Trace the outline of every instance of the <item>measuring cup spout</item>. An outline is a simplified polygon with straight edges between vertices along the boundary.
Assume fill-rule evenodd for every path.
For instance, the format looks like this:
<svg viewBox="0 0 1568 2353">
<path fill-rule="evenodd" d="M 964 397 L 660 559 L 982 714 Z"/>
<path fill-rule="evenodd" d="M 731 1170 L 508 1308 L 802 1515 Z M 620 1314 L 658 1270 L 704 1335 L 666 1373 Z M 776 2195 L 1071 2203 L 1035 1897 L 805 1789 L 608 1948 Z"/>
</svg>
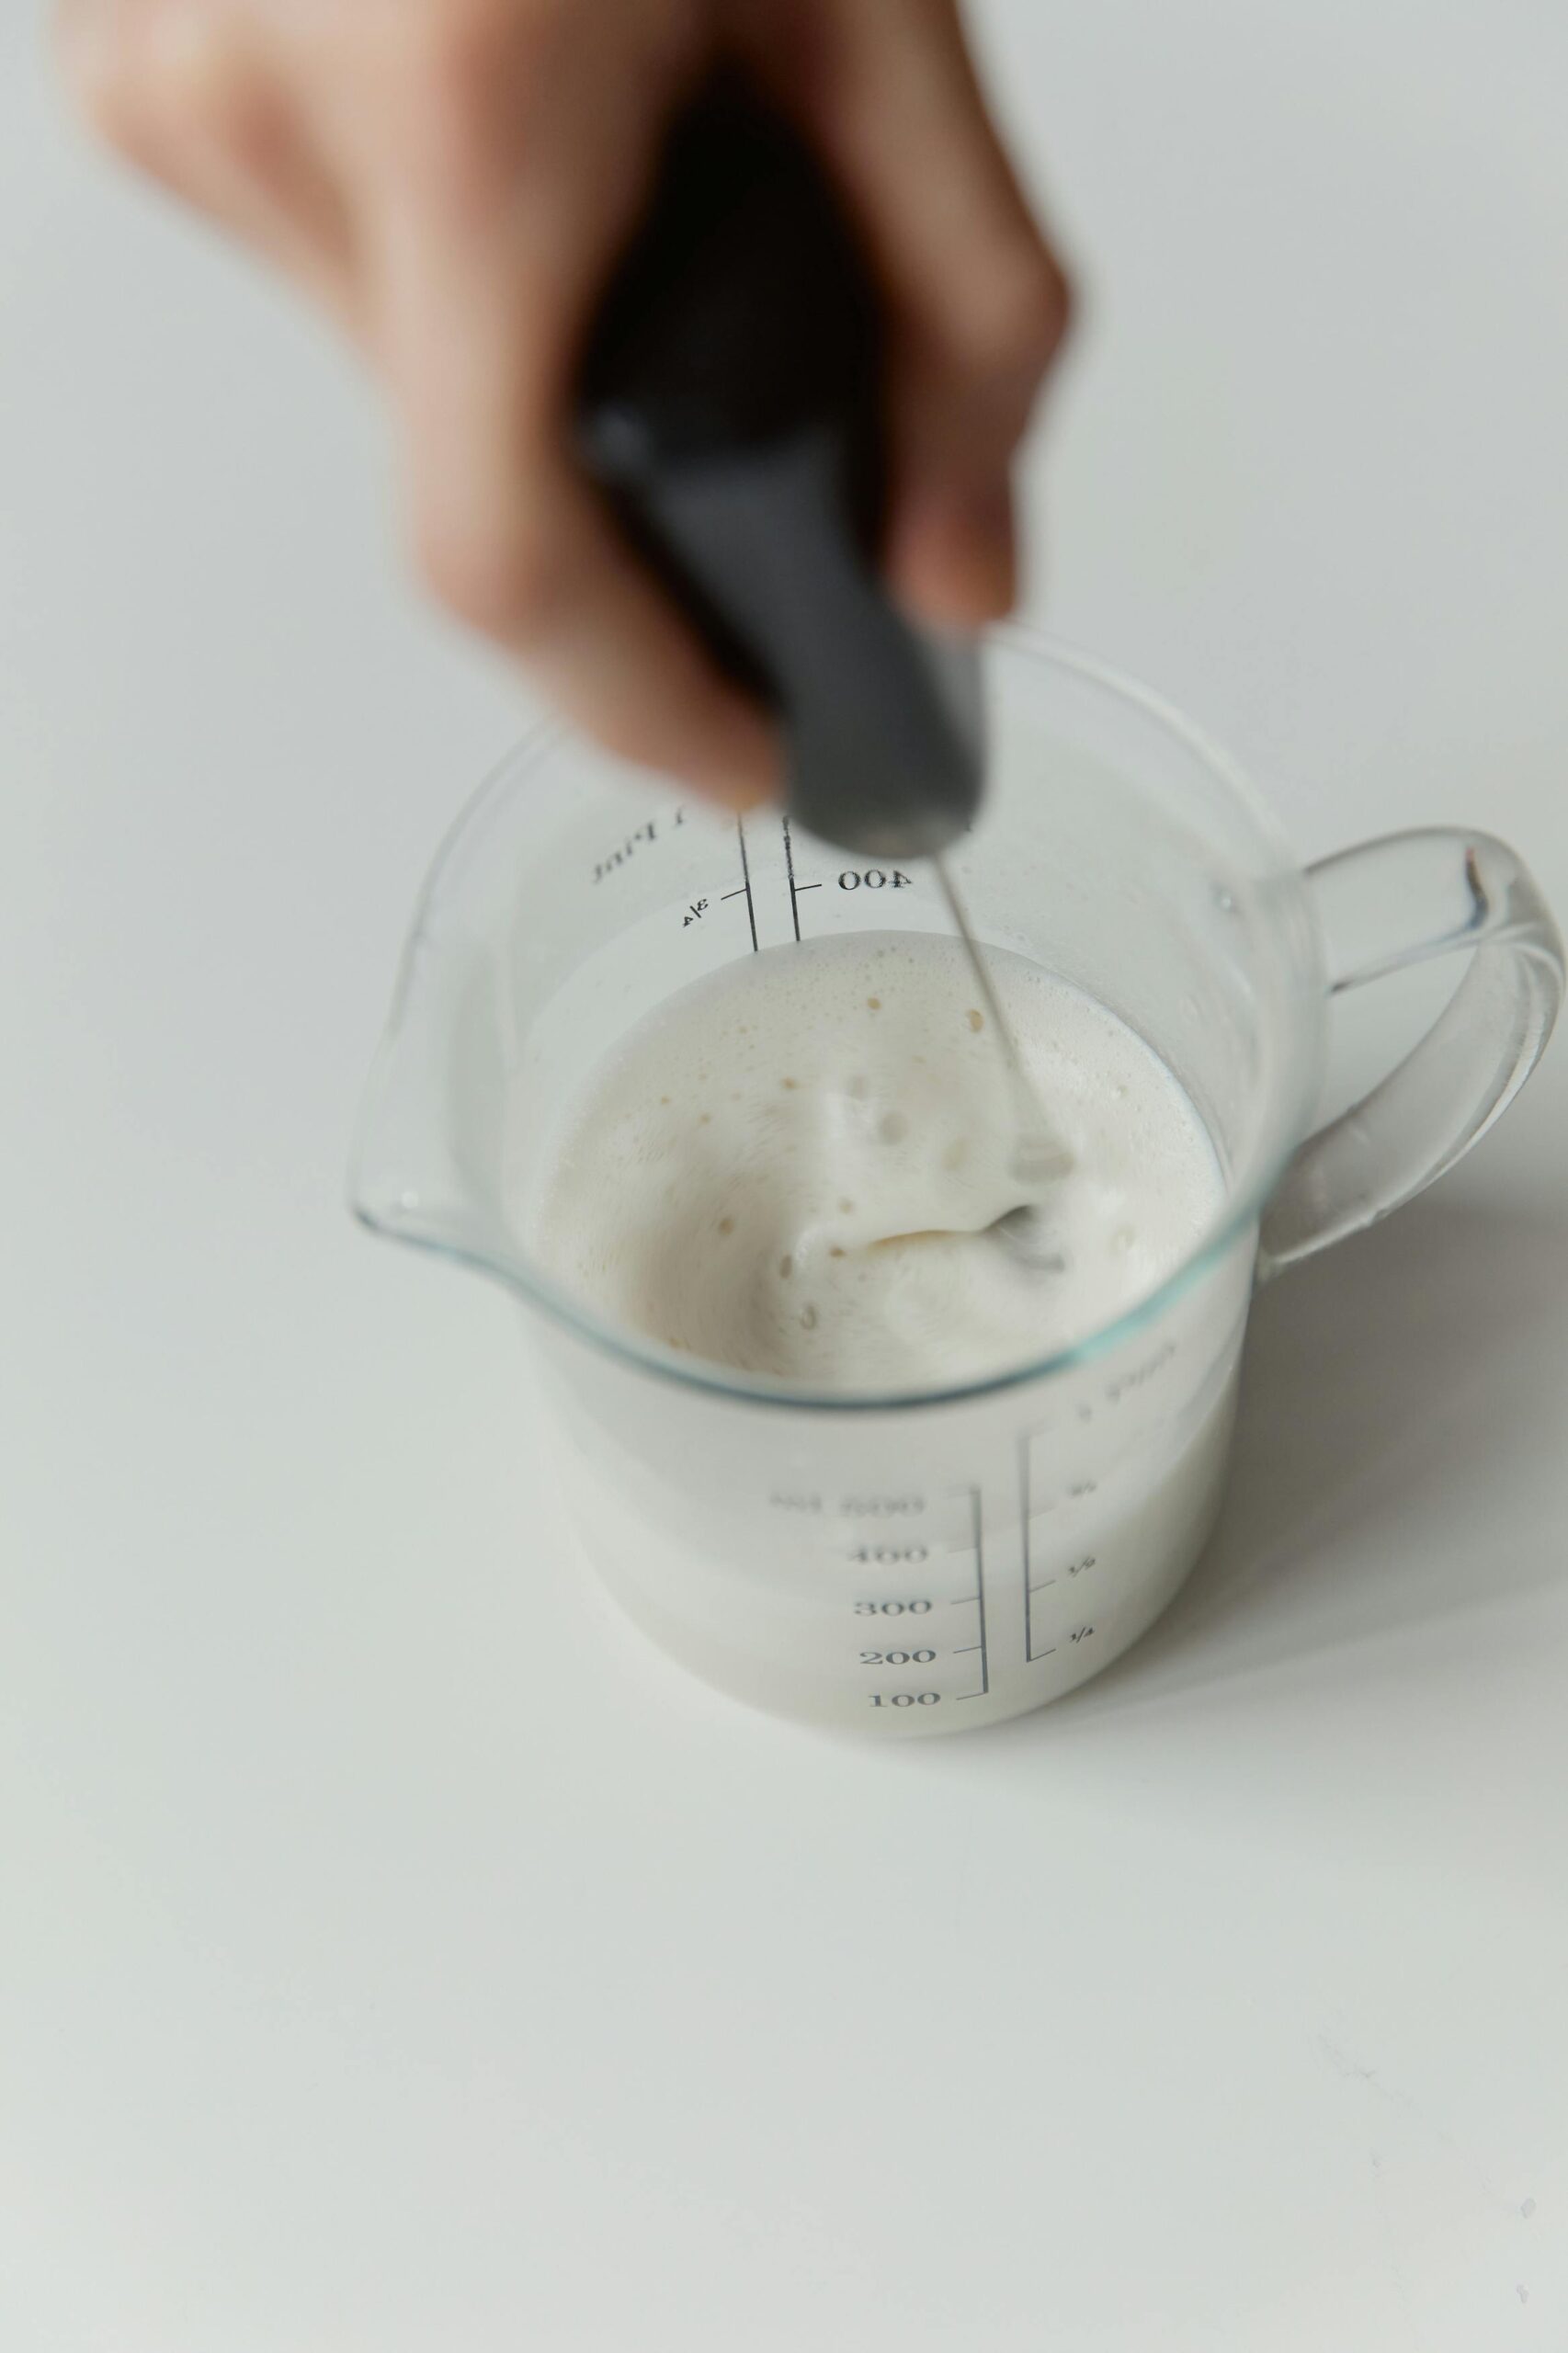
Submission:
<svg viewBox="0 0 1568 2353">
<path fill-rule="evenodd" d="M 471 937 L 443 942 L 426 907 L 407 943 L 392 1009 L 361 1106 L 350 1166 L 350 1206 L 362 1223 L 386 1237 L 434 1249 L 504 1279 L 515 1279 L 521 1254 L 507 1214 L 504 1177 L 506 1091 L 502 1017 L 504 999 L 483 944 Z"/>
</svg>

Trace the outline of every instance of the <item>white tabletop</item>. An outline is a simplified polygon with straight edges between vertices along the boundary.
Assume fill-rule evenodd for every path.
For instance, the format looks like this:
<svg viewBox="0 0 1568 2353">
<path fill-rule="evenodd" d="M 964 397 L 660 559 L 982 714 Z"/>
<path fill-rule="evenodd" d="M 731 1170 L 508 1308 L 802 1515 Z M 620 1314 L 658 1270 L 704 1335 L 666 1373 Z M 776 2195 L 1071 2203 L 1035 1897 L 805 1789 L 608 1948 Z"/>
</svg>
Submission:
<svg viewBox="0 0 1568 2353">
<path fill-rule="evenodd" d="M 524 1343 L 499 1296 L 363 1239 L 341 1207 L 347 1135 L 412 894 L 437 835 L 520 717 L 513 684 L 426 616 L 396 574 L 374 404 L 324 335 L 200 232 L 76 151 L 32 57 L 35 6 L 11 1 L 0 34 L 0 1505 L 6 1926 L 0 1937 L 0 2337 L 9 2353 L 950 2352 L 1464 2353 L 1568 2344 L 1568 1047 L 1470 1163 L 1425 1203 L 1274 1289 L 1258 1312 L 1233 1498 L 1211 1557 L 1165 1627 L 1102 1684 L 1003 1733 L 887 1749 L 818 1739 L 714 1698 L 626 1634 L 585 1581 L 542 1488 Z M 1539 0 L 992 1 L 986 46 L 1088 286 L 1085 334 L 1031 480 L 1042 613 L 1202 718 L 1256 768 L 1304 853 L 1421 819 L 1478 820 L 1516 841 L 1568 911 L 1568 19 Z"/>
</svg>

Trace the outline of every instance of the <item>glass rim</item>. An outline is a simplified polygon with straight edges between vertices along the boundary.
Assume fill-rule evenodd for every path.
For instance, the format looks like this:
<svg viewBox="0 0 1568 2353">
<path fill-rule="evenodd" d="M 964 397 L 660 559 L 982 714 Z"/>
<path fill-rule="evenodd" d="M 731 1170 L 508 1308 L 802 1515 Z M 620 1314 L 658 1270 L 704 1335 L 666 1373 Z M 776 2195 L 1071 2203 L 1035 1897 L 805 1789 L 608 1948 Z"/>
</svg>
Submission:
<svg viewBox="0 0 1568 2353">
<path fill-rule="evenodd" d="M 985 1375 L 934 1387 L 851 1392 L 819 1389 L 693 1358 L 604 1318 L 523 1257 L 466 1247 L 451 1236 L 401 1222 L 396 1208 L 378 1208 L 364 1184 L 361 1156 L 388 1067 L 393 1060 L 411 974 L 406 958 L 361 1115 L 350 1208 L 367 1229 L 492 1279 L 599 1351 L 632 1370 L 719 1399 L 819 1414 L 893 1414 L 977 1402 L 1054 1379 L 1103 1356 L 1151 1325 L 1222 1261 L 1259 1219 L 1305 1131 L 1310 1089 L 1301 1084 L 1285 1142 L 1223 1205 L 1189 1251 L 1151 1290 L 1073 1343 Z M 1299 861 L 1267 804 L 1229 753 L 1163 696 L 1052 632 L 1007 622 L 986 632 L 986 642 L 1078 676 L 1137 709 L 1199 758 L 1244 812 L 1263 844 L 1276 854 L 1281 873 L 1305 888 Z M 424 919 L 485 806 L 570 731 L 558 720 L 544 717 L 524 733 L 474 791 L 438 848 L 417 904 L 409 947 L 422 936 Z"/>
</svg>

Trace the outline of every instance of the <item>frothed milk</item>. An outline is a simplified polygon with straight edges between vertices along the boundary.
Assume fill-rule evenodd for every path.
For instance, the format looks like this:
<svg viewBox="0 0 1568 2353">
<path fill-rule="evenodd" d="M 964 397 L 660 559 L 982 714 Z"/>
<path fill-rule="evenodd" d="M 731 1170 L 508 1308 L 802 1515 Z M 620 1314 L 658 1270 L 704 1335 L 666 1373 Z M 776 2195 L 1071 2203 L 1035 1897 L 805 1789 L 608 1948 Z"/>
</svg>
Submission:
<svg viewBox="0 0 1568 2353">
<path fill-rule="evenodd" d="M 903 932 L 858 935 L 766 951 L 697 983 L 650 1015 L 596 1073 L 568 1122 L 537 1217 L 535 1245 L 549 1270 L 608 1317 L 708 1361 L 840 1393 L 933 1388 L 983 1377 L 1071 1346 L 1149 1292 L 1194 1248 L 1221 1205 L 1222 1180 L 1209 1137 L 1181 1087 L 1150 1048 L 1105 1007 L 1020 958 L 992 950 L 994 982 L 1029 1081 L 1071 1165 L 1031 1195 L 1041 1213 L 1037 1264 L 1023 1265 L 989 1229 L 1024 1199 L 1013 1165 L 1017 1114 L 1006 1062 L 958 941 Z"/>
</svg>

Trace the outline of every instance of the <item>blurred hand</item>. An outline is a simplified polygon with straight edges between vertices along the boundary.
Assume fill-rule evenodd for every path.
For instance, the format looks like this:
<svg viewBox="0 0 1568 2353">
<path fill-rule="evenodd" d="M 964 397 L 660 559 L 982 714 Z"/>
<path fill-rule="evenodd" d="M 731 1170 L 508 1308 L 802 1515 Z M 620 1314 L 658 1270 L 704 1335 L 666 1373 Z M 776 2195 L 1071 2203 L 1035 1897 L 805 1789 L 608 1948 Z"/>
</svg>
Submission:
<svg viewBox="0 0 1568 2353">
<path fill-rule="evenodd" d="M 608 746 L 742 806 L 772 788 L 777 756 L 768 722 L 723 679 L 627 548 L 569 452 L 569 407 L 578 356 L 603 287 L 639 216 L 668 119 L 719 58 L 735 59 L 816 146 L 846 201 L 880 280 L 892 331 L 893 496 L 886 558 L 893 587 L 913 610 L 936 622 L 973 626 L 1006 612 L 1015 593 L 1009 463 L 1066 322 L 1066 285 L 1025 203 L 985 111 L 953 0 L 62 0 L 60 43 L 67 76 L 89 120 L 127 157 L 278 264 L 335 313 L 387 381 L 400 420 L 414 531 L 424 574 L 442 603 L 517 656 L 549 698 Z"/>
</svg>

